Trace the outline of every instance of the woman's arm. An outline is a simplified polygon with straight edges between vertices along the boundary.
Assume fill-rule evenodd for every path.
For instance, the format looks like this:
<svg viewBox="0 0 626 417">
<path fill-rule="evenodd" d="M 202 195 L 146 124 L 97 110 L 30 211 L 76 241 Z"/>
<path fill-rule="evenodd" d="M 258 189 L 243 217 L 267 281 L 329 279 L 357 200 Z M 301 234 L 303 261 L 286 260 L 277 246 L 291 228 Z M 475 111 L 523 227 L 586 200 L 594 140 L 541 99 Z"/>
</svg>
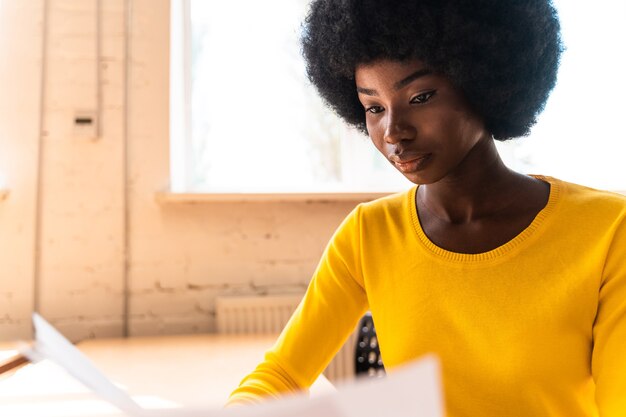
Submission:
<svg viewBox="0 0 626 417">
<path fill-rule="evenodd" d="M 231 395 L 227 405 L 259 402 L 265 397 L 276 397 L 281 393 L 292 392 L 308 389 L 328 364 L 352 332 L 360 318 L 367 309 L 367 302 L 360 266 L 360 207 L 357 207 L 343 222 L 328 244 L 306 293 L 302 301 L 294 313 L 274 346 L 266 353 L 264 361 L 250 374 L 243 379 L 239 386 Z"/>
<path fill-rule="evenodd" d="M 593 333 L 592 373 L 596 384 L 596 400 L 601 417 L 618 417 L 626 415 L 626 219 L 623 218 L 615 234 L 610 248 L 608 252 L 603 277 L 603 281 L 599 294 L 599 303 Z"/>
</svg>

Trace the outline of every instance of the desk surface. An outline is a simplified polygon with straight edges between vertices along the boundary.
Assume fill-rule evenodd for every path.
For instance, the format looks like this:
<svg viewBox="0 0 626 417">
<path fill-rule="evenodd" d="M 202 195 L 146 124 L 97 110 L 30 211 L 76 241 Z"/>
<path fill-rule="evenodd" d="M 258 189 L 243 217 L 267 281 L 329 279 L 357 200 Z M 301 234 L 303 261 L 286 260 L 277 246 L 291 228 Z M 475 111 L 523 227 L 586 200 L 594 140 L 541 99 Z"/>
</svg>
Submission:
<svg viewBox="0 0 626 417">
<path fill-rule="evenodd" d="M 26 362 L 26 359 L 21 356 L 16 348 L 15 343 L 0 342 L 0 379 L 3 374 Z"/>
<path fill-rule="evenodd" d="M 0 342 L 0 366 L 10 361 L 15 358 L 18 354 L 14 344 L 6 342 Z"/>
<path fill-rule="evenodd" d="M 273 344 L 276 336 L 238 336 L 211 335 L 170 336 L 121 339 L 98 339 L 82 342 L 78 346 L 108 378 L 124 387 L 140 404 L 149 407 L 186 406 L 195 407 L 221 407 L 242 378 L 262 360 L 264 352 Z M 98 415 L 121 415 L 104 402 L 99 400 L 80 384 L 55 365 L 45 360 L 36 364 L 29 364 L 0 379 L 0 416 L 19 416 L 48 417 Z M 333 390 L 332 386 L 322 375 L 311 389 L 312 396 Z"/>
</svg>

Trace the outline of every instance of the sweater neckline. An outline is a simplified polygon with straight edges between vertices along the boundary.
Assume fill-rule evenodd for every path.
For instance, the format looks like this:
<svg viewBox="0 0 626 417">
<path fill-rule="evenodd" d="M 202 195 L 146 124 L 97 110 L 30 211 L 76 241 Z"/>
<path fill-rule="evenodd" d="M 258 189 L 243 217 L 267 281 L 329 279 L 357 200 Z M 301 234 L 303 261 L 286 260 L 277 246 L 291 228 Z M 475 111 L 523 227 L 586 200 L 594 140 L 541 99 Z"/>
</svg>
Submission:
<svg viewBox="0 0 626 417">
<path fill-rule="evenodd" d="M 422 228 L 419 218 L 415 201 L 418 186 L 412 188 L 411 192 L 407 194 L 411 211 L 411 217 L 417 235 L 420 241 L 426 249 L 438 258 L 454 262 L 471 263 L 475 263 L 492 260 L 503 257 L 520 246 L 538 231 L 555 210 L 562 191 L 562 186 L 561 182 L 551 177 L 539 175 L 530 175 L 534 178 L 544 181 L 550 185 L 550 189 L 548 201 L 544 208 L 539 212 L 528 226 L 512 239 L 500 246 L 489 251 L 475 254 L 471 254 L 449 251 L 438 246 L 429 239 Z"/>
</svg>

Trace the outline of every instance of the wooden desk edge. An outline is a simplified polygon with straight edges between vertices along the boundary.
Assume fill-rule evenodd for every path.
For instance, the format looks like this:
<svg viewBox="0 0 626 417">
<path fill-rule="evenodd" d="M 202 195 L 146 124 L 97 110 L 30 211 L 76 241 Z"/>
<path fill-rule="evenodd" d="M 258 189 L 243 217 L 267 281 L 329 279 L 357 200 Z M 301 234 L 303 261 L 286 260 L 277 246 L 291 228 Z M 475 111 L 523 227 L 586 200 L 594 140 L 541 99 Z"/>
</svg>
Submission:
<svg viewBox="0 0 626 417">
<path fill-rule="evenodd" d="M 20 354 L 15 354 L 17 355 L 12 356 L 7 359 L 0 362 L 0 376 L 15 369 L 29 362 L 27 358 Z"/>
</svg>

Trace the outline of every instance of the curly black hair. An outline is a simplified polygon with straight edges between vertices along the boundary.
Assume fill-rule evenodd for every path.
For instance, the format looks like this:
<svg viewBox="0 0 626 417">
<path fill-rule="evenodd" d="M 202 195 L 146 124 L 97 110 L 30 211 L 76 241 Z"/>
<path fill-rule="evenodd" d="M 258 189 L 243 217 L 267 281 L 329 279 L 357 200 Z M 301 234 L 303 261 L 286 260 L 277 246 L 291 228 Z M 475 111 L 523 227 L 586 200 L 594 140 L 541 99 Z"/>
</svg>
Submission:
<svg viewBox="0 0 626 417">
<path fill-rule="evenodd" d="M 348 123 L 367 133 L 364 110 L 357 97 L 354 72 L 356 66 L 382 59 L 401 60 L 419 59 L 435 71 L 446 76 L 464 93 L 475 110 L 483 117 L 485 124 L 495 139 L 504 140 L 527 135 L 542 110 L 555 83 L 562 47 L 558 15 L 550 0 L 313 0 L 302 27 L 301 44 L 309 78 L 327 104 Z"/>
</svg>

